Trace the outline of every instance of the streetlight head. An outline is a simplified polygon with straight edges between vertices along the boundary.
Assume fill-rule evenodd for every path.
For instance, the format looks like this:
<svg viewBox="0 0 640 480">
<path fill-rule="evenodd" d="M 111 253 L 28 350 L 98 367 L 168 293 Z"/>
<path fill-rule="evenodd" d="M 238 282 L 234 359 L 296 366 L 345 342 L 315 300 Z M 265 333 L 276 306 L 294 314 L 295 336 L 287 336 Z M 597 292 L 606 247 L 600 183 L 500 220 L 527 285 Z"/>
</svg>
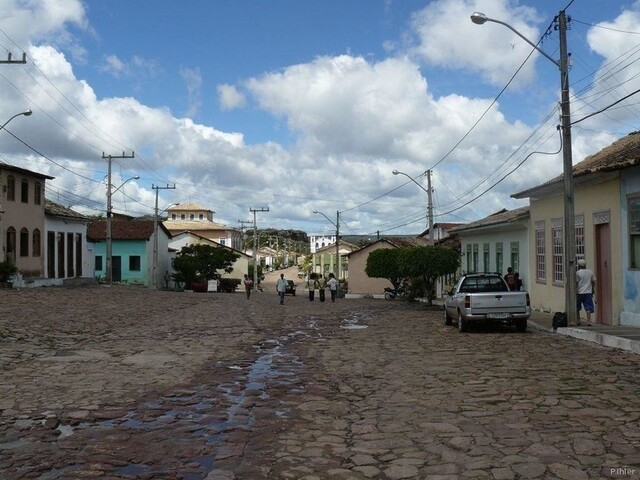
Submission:
<svg viewBox="0 0 640 480">
<path fill-rule="evenodd" d="M 394 175 L 398 175 L 400 172 L 397 170 L 393 170 L 392 173 Z"/>
<path fill-rule="evenodd" d="M 471 21 L 476 24 L 481 25 L 487 22 L 488 21 L 488 17 L 484 14 L 480 12 L 474 12 L 470 17 Z"/>
<path fill-rule="evenodd" d="M 320 212 L 316 210 L 313 210 L 314 215 L 315 214 L 318 214 Z"/>
<path fill-rule="evenodd" d="M 139 180 L 140 178 L 140 176 L 134 176 L 133 179 L 135 180 Z"/>
<path fill-rule="evenodd" d="M 28 109 L 23 112 L 22 111 L 22 115 L 27 116 L 29 116 L 33 113 L 31 109 Z"/>
</svg>

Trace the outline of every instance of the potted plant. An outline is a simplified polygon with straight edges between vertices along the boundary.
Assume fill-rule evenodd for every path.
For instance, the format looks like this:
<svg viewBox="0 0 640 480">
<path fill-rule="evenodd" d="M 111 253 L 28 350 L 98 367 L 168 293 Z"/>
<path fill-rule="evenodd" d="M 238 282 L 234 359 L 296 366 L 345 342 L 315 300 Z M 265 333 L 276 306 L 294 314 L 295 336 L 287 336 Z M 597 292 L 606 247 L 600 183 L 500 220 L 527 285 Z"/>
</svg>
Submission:
<svg viewBox="0 0 640 480">
<path fill-rule="evenodd" d="M 0 262 L 0 284 L 10 287 L 12 286 L 12 282 L 10 282 L 10 278 L 18 271 L 15 266 L 7 262 Z"/>
</svg>

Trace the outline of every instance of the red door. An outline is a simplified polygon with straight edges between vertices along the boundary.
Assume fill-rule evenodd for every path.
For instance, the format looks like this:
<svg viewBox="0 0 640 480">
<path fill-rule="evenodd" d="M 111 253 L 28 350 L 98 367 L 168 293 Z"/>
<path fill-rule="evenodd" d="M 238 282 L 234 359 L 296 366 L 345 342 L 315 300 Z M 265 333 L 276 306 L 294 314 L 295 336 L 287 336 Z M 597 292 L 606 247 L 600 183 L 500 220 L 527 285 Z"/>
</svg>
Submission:
<svg viewBox="0 0 640 480">
<path fill-rule="evenodd" d="M 596 286 L 595 299 L 596 303 L 595 310 L 596 322 L 599 324 L 612 324 L 612 291 L 611 268 L 611 246 L 610 225 L 609 223 L 595 225 L 595 247 L 596 263 L 594 271 L 596 276 Z"/>
</svg>

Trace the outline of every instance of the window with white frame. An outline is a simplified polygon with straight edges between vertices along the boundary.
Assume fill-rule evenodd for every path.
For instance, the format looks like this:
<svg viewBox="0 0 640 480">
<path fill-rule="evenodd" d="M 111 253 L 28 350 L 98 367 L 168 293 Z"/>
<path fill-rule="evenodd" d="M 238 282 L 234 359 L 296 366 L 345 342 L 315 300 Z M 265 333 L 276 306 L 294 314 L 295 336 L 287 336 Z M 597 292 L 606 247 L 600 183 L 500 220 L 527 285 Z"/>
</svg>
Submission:
<svg viewBox="0 0 640 480">
<path fill-rule="evenodd" d="M 496 272 L 501 273 L 504 271 L 503 268 L 503 243 L 498 241 L 495 245 L 495 251 L 496 263 L 495 261 L 496 268 Z"/>
<path fill-rule="evenodd" d="M 221 245 L 226 245 L 226 238 L 220 237 L 218 243 Z"/>
<path fill-rule="evenodd" d="M 576 254 L 576 260 L 585 259 L 585 246 L 584 223 L 584 215 L 575 215 L 575 232 Z"/>
<path fill-rule="evenodd" d="M 629 245 L 629 268 L 634 269 L 640 268 L 640 194 L 636 194 L 633 196 L 628 196 L 628 223 Z"/>
<path fill-rule="evenodd" d="M 514 271 L 515 272 L 519 272 L 519 242 L 511 242 L 510 245 L 510 264 Z"/>
<path fill-rule="evenodd" d="M 467 244 L 466 255 L 466 269 L 467 273 L 472 273 L 472 268 L 473 264 L 472 261 L 472 246 L 471 244 Z"/>
<path fill-rule="evenodd" d="M 552 229 L 553 265 L 553 284 L 562 284 L 564 281 L 564 255 L 563 238 L 562 219 L 554 219 L 552 222 Z"/>
<path fill-rule="evenodd" d="M 477 274 L 478 270 L 478 266 L 479 258 L 478 260 L 479 250 L 479 245 L 477 244 L 473 244 L 473 268 L 472 272 Z"/>
<path fill-rule="evenodd" d="M 483 246 L 483 269 L 484 273 L 488 273 L 490 270 L 489 271 L 490 263 L 490 244 L 488 243 L 484 243 Z"/>
<path fill-rule="evenodd" d="M 546 282 L 546 252 L 545 221 L 537 221 L 535 224 L 535 237 L 536 259 L 536 280 L 539 282 Z"/>
</svg>

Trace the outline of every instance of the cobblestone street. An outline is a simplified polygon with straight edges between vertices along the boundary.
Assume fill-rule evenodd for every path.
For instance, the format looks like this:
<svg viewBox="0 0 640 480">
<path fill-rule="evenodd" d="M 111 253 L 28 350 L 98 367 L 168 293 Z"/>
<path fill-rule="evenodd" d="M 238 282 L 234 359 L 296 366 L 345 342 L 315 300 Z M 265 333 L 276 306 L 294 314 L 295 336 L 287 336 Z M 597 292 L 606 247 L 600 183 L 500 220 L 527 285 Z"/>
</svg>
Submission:
<svg viewBox="0 0 640 480">
<path fill-rule="evenodd" d="M 369 299 L 311 302 L 303 295 L 287 296 L 282 307 L 272 287 L 266 284 L 264 293 L 208 294 L 154 291 L 131 287 L 42 288 L 0 292 L 0 478 L 5 479 L 268 479 L 528 479 L 640 478 L 640 372 L 637 355 L 535 330 L 523 334 L 504 328 L 495 328 L 463 334 L 443 324 L 442 311 L 425 305 Z"/>
</svg>

